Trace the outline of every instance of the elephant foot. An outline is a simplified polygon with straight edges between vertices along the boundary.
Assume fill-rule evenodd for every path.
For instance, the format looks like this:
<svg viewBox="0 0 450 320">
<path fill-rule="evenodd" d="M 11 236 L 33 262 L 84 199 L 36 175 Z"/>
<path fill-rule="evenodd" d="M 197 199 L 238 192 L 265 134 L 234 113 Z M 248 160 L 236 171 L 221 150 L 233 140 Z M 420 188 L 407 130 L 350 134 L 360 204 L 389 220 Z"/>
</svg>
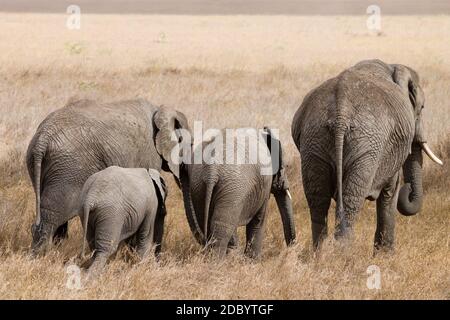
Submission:
<svg viewBox="0 0 450 320">
<path fill-rule="evenodd" d="M 342 226 L 337 226 L 335 231 L 334 236 L 335 240 L 341 242 L 350 242 L 353 238 L 353 230 L 349 226 L 345 226 L 345 227 L 341 225 Z"/>
<path fill-rule="evenodd" d="M 251 250 L 246 250 L 244 253 L 246 257 L 250 259 L 252 261 L 259 261 L 261 258 L 261 254 L 257 252 L 255 252 Z"/>
<path fill-rule="evenodd" d="M 318 223 L 312 222 L 312 230 L 313 246 L 313 250 L 318 250 L 323 242 L 327 236 L 327 225 L 324 223 Z"/>
<path fill-rule="evenodd" d="M 30 254 L 32 258 L 36 258 L 41 257 L 46 255 L 49 250 L 51 246 L 51 241 L 47 239 L 45 239 L 41 241 L 34 245 L 32 245 L 32 247 L 30 251 Z"/>
<path fill-rule="evenodd" d="M 374 256 L 381 254 L 390 254 L 394 253 L 395 250 L 393 242 L 388 242 L 376 241 L 374 245 L 373 257 Z"/>
<path fill-rule="evenodd" d="M 348 214 L 346 214 L 342 212 L 342 213 L 337 214 L 337 218 L 336 218 L 338 223 L 336 225 L 334 235 L 335 239 L 340 242 L 346 241 L 350 241 L 353 237 L 353 227 L 352 229 L 354 215 Z"/>
<path fill-rule="evenodd" d="M 334 234 L 334 238 L 338 241 L 339 241 L 348 237 L 348 233 L 347 229 L 340 227 L 336 227 L 335 233 Z"/>
<path fill-rule="evenodd" d="M 86 279 L 89 281 L 96 280 L 101 274 L 106 265 L 108 258 L 109 254 L 98 254 L 94 256 L 92 263 L 88 269 L 87 271 L 87 275 Z"/>
</svg>

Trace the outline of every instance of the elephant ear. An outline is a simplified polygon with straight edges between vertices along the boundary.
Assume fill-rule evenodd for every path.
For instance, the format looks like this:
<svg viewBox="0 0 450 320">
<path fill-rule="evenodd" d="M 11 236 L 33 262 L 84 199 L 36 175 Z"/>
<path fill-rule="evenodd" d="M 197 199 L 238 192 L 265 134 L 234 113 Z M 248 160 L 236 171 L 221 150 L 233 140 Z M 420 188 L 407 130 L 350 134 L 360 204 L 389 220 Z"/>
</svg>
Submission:
<svg viewBox="0 0 450 320">
<path fill-rule="evenodd" d="M 269 127 L 265 126 L 263 132 L 266 137 L 266 141 L 269 152 L 270 152 L 273 169 L 273 174 L 276 175 L 281 169 L 283 165 L 282 152 L 281 144 L 279 138 L 275 137 L 272 131 Z"/>
<path fill-rule="evenodd" d="M 167 187 L 165 182 L 158 171 L 154 169 L 149 169 L 148 172 L 160 197 L 161 201 L 163 205 L 167 195 Z"/>
<path fill-rule="evenodd" d="M 283 152 L 280 140 L 274 134 L 270 128 L 265 127 L 263 132 L 266 136 L 266 142 L 271 156 L 273 177 L 272 181 L 271 192 L 274 193 L 284 190 L 288 195 L 290 199 L 291 197 L 289 190 L 289 183 L 286 174 L 283 159 Z"/>
<path fill-rule="evenodd" d="M 419 78 L 416 72 L 409 68 L 405 66 L 401 65 L 394 65 L 393 80 L 401 89 L 405 96 L 408 96 L 411 103 L 415 111 L 419 112 L 422 107 L 424 103 L 424 95 L 419 85 Z"/>
<path fill-rule="evenodd" d="M 184 114 L 166 107 L 162 106 L 155 112 L 153 119 L 154 124 L 157 131 L 155 137 L 155 146 L 157 151 L 161 157 L 168 165 L 168 170 L 173 173 L 175 177 L 179 180 L 179 159 L 172 159 L 172 153 L 174 149 L 179 147 L 180 138 L 181 136 L 180 129 L 185 129 L 189 130 L 187 120 Z"/>
</svg>

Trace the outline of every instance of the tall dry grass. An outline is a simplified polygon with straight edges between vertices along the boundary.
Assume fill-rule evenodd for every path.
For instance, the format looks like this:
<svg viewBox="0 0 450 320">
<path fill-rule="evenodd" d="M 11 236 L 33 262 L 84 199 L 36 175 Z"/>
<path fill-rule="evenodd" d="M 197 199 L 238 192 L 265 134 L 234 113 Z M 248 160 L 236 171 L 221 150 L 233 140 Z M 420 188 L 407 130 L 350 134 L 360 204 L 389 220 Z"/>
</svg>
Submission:
<svg viewBox="0 0 450 320">
<path fill-rule="evenodd" d="M 450 297 L 449 247 L 450 173 L 449 121 L 450 81 L 450 20 L 448 16 L 382 17 L 382 35 L 372 37 L 366 29 L 364 17 L 202 16 L 135 16 L 83 15 L 81 31 L 70 31 L 65 28 L 65 15 L 0 15 L 0 298 L 63 299 L 103 299 L 208 298 L 237 299 L 242 298 L 311 299 L 433 299 Z M 139 97 L 147 98 L 157 104 L 170 105 L 184 112 L 191 121 L 204 120 L 204 127 L 269 126 L 280 129 L 293 190 L 295 215 L 299 242 L 294 248 L 285 249 L 280 220 L 273 200 L 270 207 L 262 260 L 258 262 L 250 262 L 242 256 L 242 247 L 222 262 L 215 261 L 201 253 L 188 229 L 179 191 L 169 176 L 170 190 L 163 257 L 159 265 L 151 259 L 139 264 L 131 263 L 123 251 L 112 261 L 99 281 L 80 290 L 67 289 L 66 266 L 80 252 L 81 236 L 79 221 L 72 220 L 69 240 L 43 258 L 31 259 L 26 255 L 30 242 L 30 227 L 34 214 L 34 196 L 24 163 L 24 155 L 27 145 L 37 126 L 48 113 L 64 105 L 71 97 L 90 98 L 107 101 Z M 421 74 L 426 97 L 425 122 L 429 141 L 436 153 L 443 158 L 445 165 L 439 168 L 425 160 L 425 201 L 423 211 L 415 217 L 397 217 L 396 252 L 372 257 L 372 245 L 375 226 L 375 205 L 367 202 L 355 226 L 355 241 L 343 248 L 329 237 L 317 257 L 312 253 L 309 215 L 301 184 L 298 154 L 290 136 L 290 124 L 295 111 L 308 91 L 326 79 L 357 62 L 369 58 L 379 58 L 388 62 L 408 64 Z M 368 290 L 366 268 L 376 264 L 381 270 L 381 290 Z M 330 232 L 333 232 L 333 209 L 330 209 Z"/>
</svg>

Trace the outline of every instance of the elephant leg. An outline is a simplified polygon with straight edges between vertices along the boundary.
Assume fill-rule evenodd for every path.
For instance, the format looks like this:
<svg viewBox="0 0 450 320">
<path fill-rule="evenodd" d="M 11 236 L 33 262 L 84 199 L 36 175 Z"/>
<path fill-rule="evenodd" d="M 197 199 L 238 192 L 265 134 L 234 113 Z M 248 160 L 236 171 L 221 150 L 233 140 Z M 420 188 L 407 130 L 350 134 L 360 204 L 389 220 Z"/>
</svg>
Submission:
<svg viewBox="0 0 450 320">
<path fill-rule="evenodd" d="M 95 229 L 92 225 L 88 225 L 86 236 L 86 240 L 88 248 L 93 252 L 94 252 L 94 255 L 91 254 L 87 255 L 89 258 L 83 261 L 80 267 L 84 269 L 89 269 L 91 265 L 92 265 L 94 261 L 95 251 Z M 82 252 L 81 255 L 83 258 L 83 254 L 86 254 L 86 252 Z"/>
<path fill-rule="evenodd" d="M 107 259 L 112 255 L 117 252 L 120 242 L 121 233 L 123 225 L 123 222 L 121 218 L 120 212 L 109 212 L 105 214 L 106 218 L 101 217 L 96 220 L 102 223 L 98 223 L 95 227 L 94 242 L 94 261 L 90 268 L 88 272 L 95 266 L 93 270 L 101 269 L 105 264 Z M 101 216 L 102 214 L 101 212 L 97 213 Z"/>
<path fill-rule="evenodd" d="M 228 245 L 231 239 L 235 233 L 237 224 L 233 218 L 233 212 L 237 210 L 234 208 L 226 208 L 216 207 L 213 212 L 211 222 L 210 224 L 211 236 L 208 244 L 217 255 L 219 258 L 223 258 L 227 252 Z M 242 212 L 238 210 L 239 213 Z"/>
<path fill-rule="evenodd" d="M 139 228 L 137 232 L 136 239 L 136 251 L 138 255 L 141 259 L 147 257 L 150 252 L 151 247 L 153 243 L 154 235 L 154 216 L 147 214 L 144 220 Z"/>
<path fill-rule="evenodd" d="M 87 279 L 89 280 L 93 280 L 97 278 L 101 273 L 101 272 L 104 268 L 111 254 L 108 252 L 100 251 L 96 251 L 87 272 Z"/>
<path fill-rule="evenodd" d="M 333 192 L 332 190 L 333 180 L 332 176 L 334 172 L 330 166 L 318 158 L 312 157 L 306 157 L 302 164 L 302 168 L 303 184 L 307 201 L 310 211 L 313 246 L 314 250 L 318 249 L 323 239 L 327 236 L 328 228 L 328 212 L 330 205 Z"/>
<path fill-rule="evenodd" d="M 311 228 L 312 234 L 313 248 L 314 250 L 318 249 L 322 241 L 326 238 L 328 231 L 328 212 L 331 202 L 331 197 L 321 197 L 314 200 L 314 205 L 310 206 Z"/>
<path fill-rule="evenodd" d="M 164 230 L 164 222 L 166 214 L 165 210 L 158 210 L 158 212 L 155 218 L 154 229 L 153 241 L 155 246 L 155 256 L 159 256 L 160 253 L 162 248 L 162 242 Z"/>
<path fill-rule="evenodd" d="M 57 228 L 55 228 L 52 239 L 54 244 L 59 244 L 68 238 L 68 230 L 69 220 L 76 216 L 78 204 L 78 198 L 81 186 L 76 185 L 60 185 L 46 188 L 41 199 L 41 205 L 51 210 L 53 216 L 51 220 Z"/>
<path fill-rule="evenodd" d="M 249 257 L 254 259 L 259 258 L 262 250 L 262 245 L 264 234 L 265 220 L 268 202 L 266 202 L 253 218 L 246 226 L 246 241 L 247 241 L 245 250 L 245 254 Z"/>
<path fill-rule="evenodd" d="M 112 252 L 104 251 L 108 250 L 108 246 L 100 247 L 97 243 L 96 238 L 97 234 L 97 230 L 96 226 L 92 224 L 88 224 L 87 229 L 86 236 L 86 240 L 89 247 L 93 252 L 93 255 L 86 261 L 82 265 L 82 267 L 87 269 L 87 279 L 89 280 L 97 278 L 102 270 L 103 270 L 105 266 L 107 261 L 111 255 Z"/>
<path fill-rule="evenodd" d="M 92 254 L 89 254 L 88 250 L 92 251 L 90 252 L 95 252 L 95 228 L 93 225 L 89 224 L 88 223 L 86 235 L 86 239 L 83 239 L 84 242 L 85 240 L 87 245 L 86 248 L 88 248 L 85 252 L 81 252 L 81 257 L 85 259 L 87 255 L 90 258 L 83 262 L 82 266 L 80 267 L 85 268 L 89 268 L 93 261 L 93 257 Z"/>
<path fill-rule="evenodd" d="M 374 244 L 375 250 L 385 249 L 389 250 L 393 249 L 394 244 L 395 224 L 395 217 L 398 195 L 399 194 L 400 182 L 399 174 L 396 174 L 387 185 L 381 191 L 376 203 L 377 217 L 377 226 L 375 234 Z"/>
<path fill-rule="evenodd" d="M 347 240 L 353 238 L 353 226 L 355 218 L 364 205 L 365 197 L 362 195 L 356 194 L 350 193 L 352 194 L 344 194 L 343 198 L 344 206 L 344 212 L 340 214 L 336 211 L 335 226 L 335 231 L 334 235 L 336 240 Z M 355 188 L 359 188 L 357 185 Z"/>
<path fill-rule="evenodd" d="M 236 229 L 234 233 L 228 244 L 228 249 L 231 250 L 237 249 L 237 248 L 239 244 L 239 240 L 237 232 L 237 230 Z"/>
<path fill-rule="evenodd" d="M 336 215 L 335 238 L 338 240 L 351 239 L 353 235 L 353 226 L 355 218 L 362 208 L 372 185 L 373 178 L 378 165 L 376 158 L 376 149 L 373 148 L 375 151 L 362 155 L 350 165 L 344 169 L 345 174 L 342 183 L 343 212 L 336 211 Z"/>
<path fill-rule="evenodd" d="M 58 227 L 54 235 L 53 240 L 54 244 L 58 244 L 62 242 L 63 240 L 68 238 L 68 222 L 65 223 Z"/>
</svg>

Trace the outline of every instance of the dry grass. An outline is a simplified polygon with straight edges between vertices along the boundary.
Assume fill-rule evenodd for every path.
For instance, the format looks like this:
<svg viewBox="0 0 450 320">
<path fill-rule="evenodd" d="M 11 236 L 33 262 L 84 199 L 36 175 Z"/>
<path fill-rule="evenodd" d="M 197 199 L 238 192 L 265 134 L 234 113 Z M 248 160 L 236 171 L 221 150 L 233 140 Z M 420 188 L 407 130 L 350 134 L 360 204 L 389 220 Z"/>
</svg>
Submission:
<svg viewBox="0 0 450 320">
<path fill-rule="evenodd" d="M 450 170 L 449 124 L 450 78 L 450 21 L 449 16 L 383 17 L 383 35 L 371 36 L 365 28 L 365 17 L 334 17 L 230 16 L 226 17 L 152 16 L 83 16 L 81 31 L 67 31 L 63 15 L 26 15 L 0 14 L 0 298 L 63 299 L 102 299 L 209 298 L 236 299 L 240 298 L 311 299 L 423 299 L 450 298 L 449 248 Z M 65 264 L 79 252 L 82 243 L 79 221 L 71 221 L 70 239 L 46 257 L 32 260 L 26 255 L 30 240 L 29 228 L 34 214 L 34 195 L 24 166 L 24 151 L 39 122 L 50 112 L 62 106 L 72 96 L 108 101 L 126 98 L 145 97 L 158 104 L 171 105 L 185 112 L 190 120 L 205 120 L 204 127 L 270 126 L 280 128 L 290 172 L 299 244 L 288 251 L 283 243 L 280 219 L 272 202 L 262 261 L 254 263 L 243 258 L 240 250 L 221 262 L 214 261 L 200 253 L 188 229 L 180 195 L 171 178 L 163 259 L 159 265 L 152 261 L 135 264 L 125 261 L 123 251 L 111 262 L 100 282 L 80 290 L 67 289 Z M 415 217 L 398 217 L 396 253 L 372 257 L 372 245 L 375 222 L 374 203 L 367 203 L 357 222 L 355 241 L 343 249 L 330 238 L 318 256 L 312 255 L 309 215 L 300 181 L 299 157 L 290 136 L 290 120 L 306 93 L 322 81 L 360 60 L 373 57 L 410 65 L 420 72 L 427 98 L 426 122 L 429 141 L 438 155 L 442 156 L 446 166 L 438 168 L 425 159 L 425 201 L 423 211 Z M 366 268 L 373 264 L 379 265 L 382 273 L 382 290 L 368 290 Z"/>
</svg>

